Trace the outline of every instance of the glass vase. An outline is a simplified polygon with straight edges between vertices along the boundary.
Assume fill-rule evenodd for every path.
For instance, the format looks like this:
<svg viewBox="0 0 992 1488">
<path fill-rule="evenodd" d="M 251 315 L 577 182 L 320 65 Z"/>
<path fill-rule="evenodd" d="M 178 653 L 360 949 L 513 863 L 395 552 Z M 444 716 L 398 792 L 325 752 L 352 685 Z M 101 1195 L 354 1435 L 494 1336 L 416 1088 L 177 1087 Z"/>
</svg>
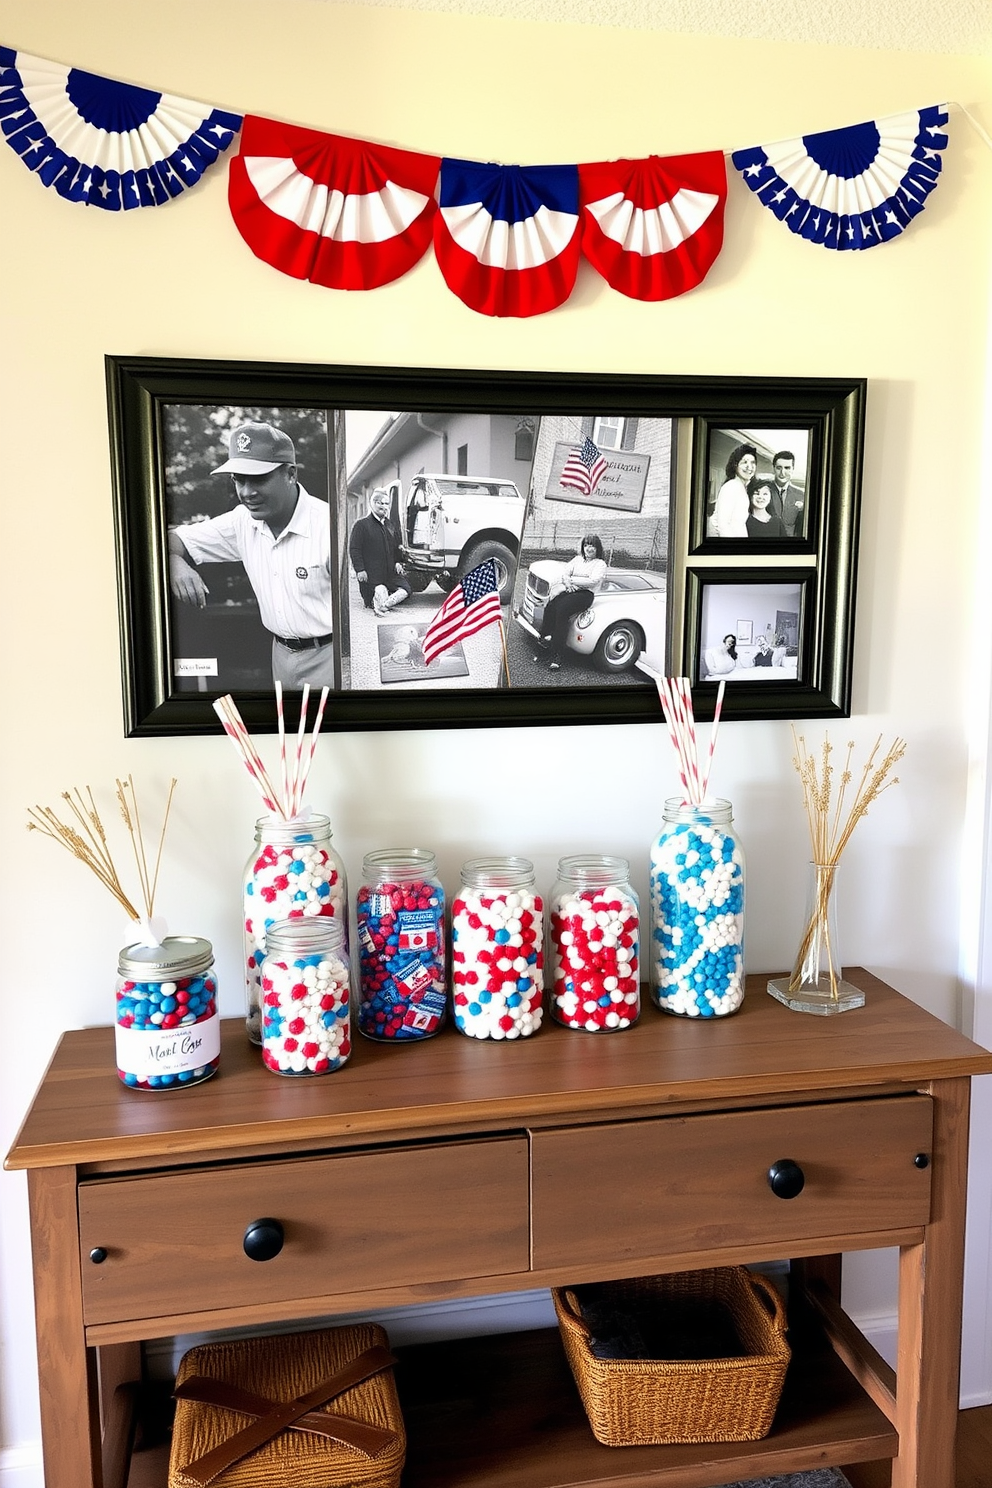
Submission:
<svg viewBox="0 0 992 1488">
<path fill-rule="evenodd" d="M 792 973 L 788 976 L 769 980 L 766 988 L 770 994 L 792 1010 L 827 1016 L 862 1006 L 865 1001 L 864 992 L 842 978 L 836 908 L 838 863 L 810 863 L 810 877 L 804 928 Z"/>
</svg>

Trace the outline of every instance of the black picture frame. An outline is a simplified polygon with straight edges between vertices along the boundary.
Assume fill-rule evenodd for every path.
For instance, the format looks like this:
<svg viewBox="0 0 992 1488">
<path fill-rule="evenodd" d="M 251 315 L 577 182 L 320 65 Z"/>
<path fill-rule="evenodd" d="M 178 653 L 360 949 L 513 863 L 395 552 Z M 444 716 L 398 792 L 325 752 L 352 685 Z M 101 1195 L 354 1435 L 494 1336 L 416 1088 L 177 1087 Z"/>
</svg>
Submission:
<svg viewBox="0 0 992 1488">
<path fill-rule="evenodd" d="M 125 734 L 130 737 L 216 733 L 219 727 L 211 702 L 230 691 L 251 731 L 277 729 L 272 676 L 248 642 L 240 641 L 234 686 L 221 675 L 181 677 L 187 660 L 175 650 L 187 619 L 169 588 L 168 529 L 175 514 L 186 520 L 189 490 L 214 500 L 218 483 L 204 479 L 226 456 L 220 437 L 240 418 L 286 422 L 305 455 L 301 472 L 329 503 L 335 684 L 325 715 L 325 730 L 366 730 L 659 721 L 655 678 L 660 672 L 691 676 L 697 718 L 711 717 L 717 685 L 700 672 L 702 605 L 707 585 L 799 583 L 803 596 L 801 652 L 794 675 L 727 687 L 722 714 L 733 719 L 848 716 L 867 383 L 863 378 L 751 378 L 400 368 L 106 356 L 106 369 L 116 538 Z M 346 549 L 360 497 L 355 470 L 379 480 L 374 460 L 400 427 L 455 430 L 457 420 L 479 418 L 512 431 L 512 460 L 532 463 L 514 575 L 507 580 L 506 633 L 517 658 L 497 683 L 477 687 L 470 668 L 452 664 L 442 686 L 428 673 L 394 686 L 404 645 L 393 638 L 414 635 L 412 608 L 428 613 L 418 579 L 417 606 L 385 616 L 393 630 L 372 685 L 359 685 L 357 628 L 367 623 Z M 712 430 L 799 428 L 808 439 L 808 488 L 816 497 L 800 541 L 753 543 L 706 539 L 705 495 Z M 617 553 L 638 573 L 630 584 L 666 593 L 653 599 L 651 630 L 634 624 L 634 660 L 620 624 L 606 627 L 600 595 L 586 613 L 590 639 L 599 629 L 599 669 L 582 657 L 581 615 L 569 632 L 562 671 L 533 673 L 524 588 L 532 564 L 563 557 L 593 525 L 609 534 L 609 575 Z M 610 473 L 592 504 L 560 487 L 563 429 L 575 447 L 590 430 L 603 442 Z M 214 606 L 211 640 L 246 620 L 255 598 L 237 571 L 224 577 L 234 597 Z M 353 466 L 345 442 L 350 419 L 385 409 L 391 418 Z M 192 429 L 201 414 L 216 429 L 215 448 L 177 446 L 175 428 Z M 638 454 L 638 438 L 658 438 L 668 420 L 671 446 L 665 456 Z M 435 467 L 451 473 L 463 458 L 457 446 Z M 286 718 L 295 727 L 301 696 L 286 696 Z M 427 593 L 439 607 L 445 596 L 426 575 Z M 184 486 L 176 474 L 176 447 L 183 449 Z M 649 465 L 656 496 L 643 498 Z M 462 558 L 504 548 L 465 548 Z M 659 501 L 666 482 L 669 502 L 662 520 Z M 412 501 L 404 510 L 412 542 Z M 409 499 L 400 480 L 393 501 Z"/>
</svg>

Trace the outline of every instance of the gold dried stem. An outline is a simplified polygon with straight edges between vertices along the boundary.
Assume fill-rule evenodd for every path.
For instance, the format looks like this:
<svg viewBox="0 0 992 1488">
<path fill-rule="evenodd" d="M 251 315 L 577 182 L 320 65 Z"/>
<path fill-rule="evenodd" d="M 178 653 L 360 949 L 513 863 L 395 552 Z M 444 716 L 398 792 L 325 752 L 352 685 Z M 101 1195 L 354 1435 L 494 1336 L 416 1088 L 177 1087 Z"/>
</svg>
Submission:
<svg viewBox="0 0 992 1488">
<path fill-rule="evenodd" d="M 815 902 L 799 948 L 789 984 L 789 991 L 796 991 L 808 978 L 805 974 L 805 964 L 815 941 L 820 938 L 825 940 L 832 995 L 836 997 L 839 968 L 834 968 L 829 936 L 828 908 L 840 858 L 857 824 L 883 792 L 899 780 L 889 773 L 906 752 L 906 742 L 897 736 L 880 761 L 876 763 L 881 744 L 881 735 L 877 738 L 864 764 L 850 804 L 846 805 L 847 793 L 854 779 L 851 766 L 854 743 L 850 740 L 836 798 L 832 802 L 833 786 L 832 746 L 826 736 L 821 747 L 819 774 L 816 757 L 808 753 L 804 737 L 796 735 L 793 729 L 796 752 L 792 761 L 801 781 L 813 859 L 817 874 Z"/>
<path fill-rule="evenodd" d="M 28 809 L 28 830 L 36 830 L 49 837 L 87 867 L 110 892 L 133 921 L 142 918 L 121 882 L 91 790 L 86 787 L 86 800 L 78 788 L 61 793 L 70 817 L 68 821 L 61 820 L 52 808 L 37 806 Z M 146 916 L 151 917 L 166 828 L 176 780 L 171 781 L 158 847 L 154 875 L 149 877 L 133 781 L 129 775 L 126 786 L 117 780 L 117 800 L 132 843 Z"/>
</svg>

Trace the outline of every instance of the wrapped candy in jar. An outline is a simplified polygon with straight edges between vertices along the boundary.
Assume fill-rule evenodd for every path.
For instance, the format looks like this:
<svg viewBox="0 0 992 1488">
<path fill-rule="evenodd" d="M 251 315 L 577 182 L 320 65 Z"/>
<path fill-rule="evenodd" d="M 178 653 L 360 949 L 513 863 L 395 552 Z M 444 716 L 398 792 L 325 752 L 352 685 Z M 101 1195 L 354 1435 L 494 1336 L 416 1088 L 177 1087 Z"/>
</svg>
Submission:
<svg viewBox="0 0 992 1488">
<path fill-rule="evenodd" d="M 462 867 L 460 895 L 453 901 L 451 921 L 453 1002 L 456 1027 L 465 1034 L 478 1039 L 513 1039 L 529 1036 L 540 1028 L 543 1011 L 543 900 L 534 890 L 535 875 L 531 861 L 512 856 L 473 859 Z"/>
<path fill-rule="evenodd" d="M 640 1008 L 639 973 L 639 908 L 636 894 L 629 884 L 629 863 L 620 856 L 578 855 L 561 858 L 548 909 L 548 934 L 552 1016 L 566 1027 L 595 1032 L 628 1028 L 638 1019 Z"/>
<path fill-rule="evenodd" d="M 119 1077 L 128 1086 L 139 1089 L 159 1089 L 196 1084 L 209 1078 L 218 1068 L 220 1055 L 220 1021 L 216 1004 L 217 989 L 211 943 L 198 937 L 167 936 L 160 945 L 131 944 L 120 951 L 116 992 L 116 1059 Z"/>
<path fill-rule="evenodd" d="M 348 894 L 344 865 L 332 845 L 329 817 L 311 812 L 289 821 L 270 816 L 260 817 L 256 823 L 255 844 L 246 867 L 243 886 L 243 910 L 247 1008 L 246 1025 L 250 1041 L 261 1044 L 261 1021 L 260 970 L 265 951 L 267 928 L 279 921 L 304 918 L 337 919 L 342 923 L 346 953 Z"/>
<path fill-rule="evenodd" d="M 744 855 L 733 828 L 732 806 L 723 799 L 692 806 L 673 797 L 665 803 L 664 826 L 652 846 L 650 857 L 650 891 L 652 923 L 650 981 L 653 1000 L 666 1012 L 702 1018 L 731 1014 L 739 1008 L 744 996 Z"/>
<path fill-rule="evenodd" d="M 266 1067 L 278 1074 L 308 1076 L 334 1072 L 346 1062 L 351 1050 L 350 1021 L 350 979 L 342 920 L 310 917 L 278 922 L 268 927 L 265 952 L 260 971 L 262 999 L 262 1057 Z"/>
<path fill-rule="evenodd" d="M 443 1026 L 446 1008 L 444 890 L 437 876 L 435 854 L 423 848 L 379 850 L 364 856 L 363 883 L 356 897 L 359 962 L 358 1026 L 361 1033 L 374 1040 L 407 1041 L 430 1037 Z"/>
</svg>

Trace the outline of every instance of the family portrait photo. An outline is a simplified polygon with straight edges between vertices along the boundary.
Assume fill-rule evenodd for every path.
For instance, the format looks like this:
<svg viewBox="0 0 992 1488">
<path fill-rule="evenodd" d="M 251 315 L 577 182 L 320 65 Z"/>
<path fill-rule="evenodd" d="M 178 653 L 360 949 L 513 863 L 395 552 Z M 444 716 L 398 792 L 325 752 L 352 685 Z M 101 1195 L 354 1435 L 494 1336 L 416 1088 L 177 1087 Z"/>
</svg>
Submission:
<svg viewBox="0 0 992 1488">
<path fill-rule="evenodd" d="M 754 543 L 788 542 L 807 539 L 810 534 L 810 433 L 808 429 L 730 428 L 710 427 L 708 439 L 704 525 L 704 538 Z"/>
</svg>

